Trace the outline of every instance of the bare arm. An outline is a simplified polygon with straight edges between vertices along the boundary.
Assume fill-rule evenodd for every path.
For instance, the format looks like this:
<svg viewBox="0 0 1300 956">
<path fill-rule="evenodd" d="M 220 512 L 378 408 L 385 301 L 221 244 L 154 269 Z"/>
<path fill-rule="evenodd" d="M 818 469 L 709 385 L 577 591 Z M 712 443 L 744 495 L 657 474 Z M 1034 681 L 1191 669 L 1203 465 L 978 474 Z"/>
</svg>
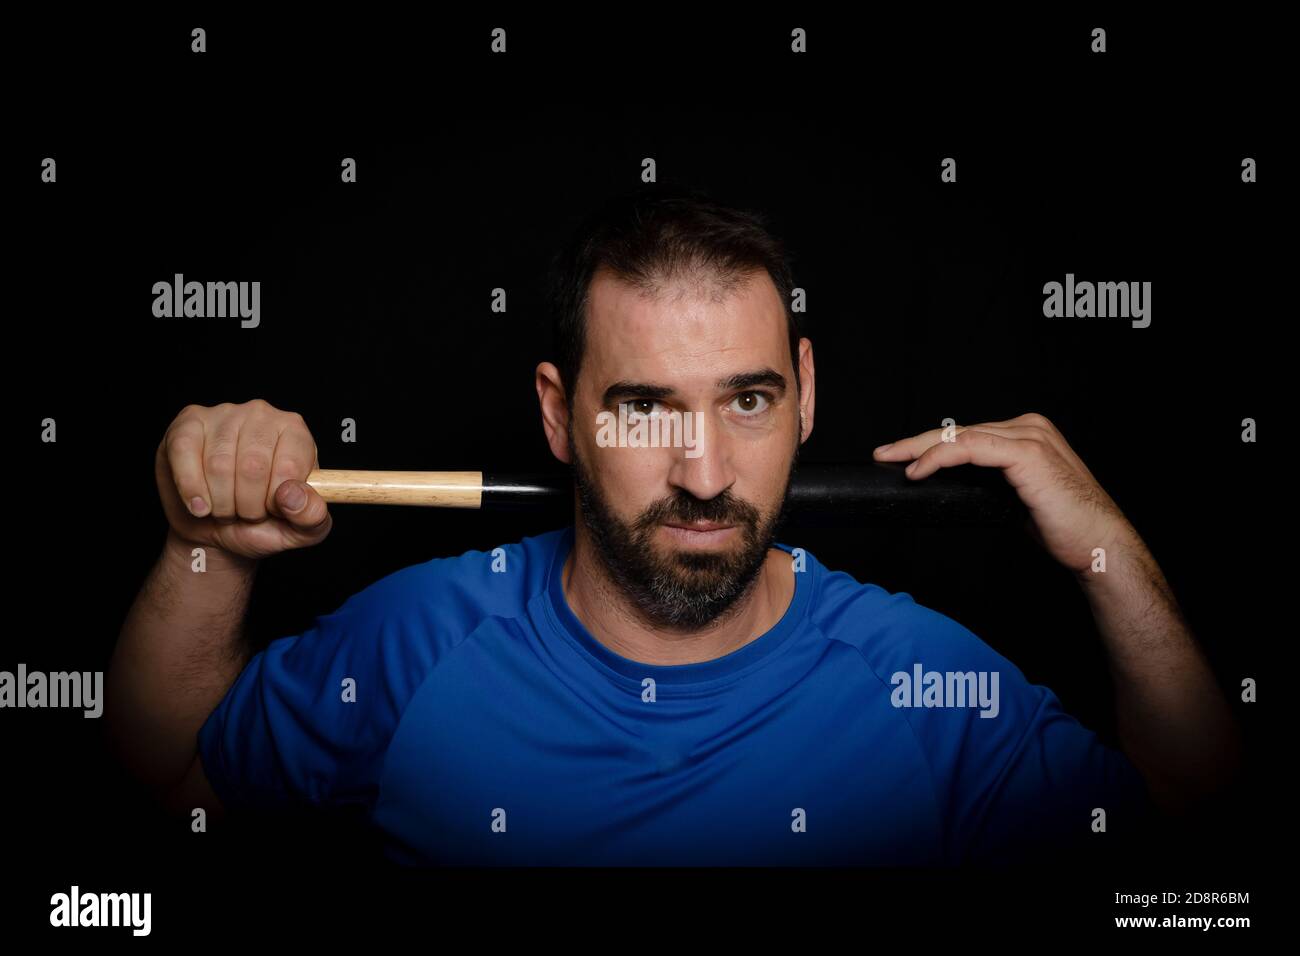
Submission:
<svg viewBox="0 0 1300 956">
<path fill-rule="evenodd" d="M 170 530 L 162 551 L 125 619 L 109 668 L 106 713 L 108 734 L 120 759 L 139 780 L 162 795 L 181 783 L 197 757 L 197 732 L 245 666 L 249 655 L 242 637 L 242 626 L 258 561 L 206 547 L 206 571 L 192 570 L 194 544 L 182 541 Z"/>
<path fill-rule="evenodd" d="M 1107 655 L 1116 695 L 1117 724 L 1124 750 L 1145 778 L 1153 797 L 1166 811 L 1183 812 L 1229 785 L 1241 767 L 1241 745 L 1238 725 L 1198 644 L 1189 629 L 1162 571 L 1135 530 L 1108 553 L 1107 570 L 1075 572 L 1088 600 Z"/>
<path fill-rule="evenodd" d="M 198 758 L 198 732 L 250 659 L 241 631 L 259 559 L 270 555 L 319 543 L 329 532 L 332 520 L 325 503 L 304 479 L 318 464 L 315 444 L 301 416 L 256 400 L 239 405 L 186 406 L 169 426 L 155 455 L 155 478 L 169 529 L 164 547 L 127 615 L 109 669 L 105 716 L 110 744 L 126 768 L 173 811 L 200 805 L 222 812 Z M 195 569 L 195 548 L 203 548 L 206 568 Z"/>
</svg>

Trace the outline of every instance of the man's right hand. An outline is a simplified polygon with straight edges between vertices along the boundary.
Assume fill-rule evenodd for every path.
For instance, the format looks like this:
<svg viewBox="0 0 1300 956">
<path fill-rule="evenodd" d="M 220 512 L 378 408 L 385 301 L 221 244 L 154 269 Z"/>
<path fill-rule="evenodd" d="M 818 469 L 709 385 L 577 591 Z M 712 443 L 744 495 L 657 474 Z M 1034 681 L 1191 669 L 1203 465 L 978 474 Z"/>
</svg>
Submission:
<svg viewBox="0 0 1300 956">
<path fill-rule="evenodd" d="M 189 405 L 174 418 L 157 449 L 155 470 L 160 499 L 173 534 L 185 543 L 254 559 L 319 543 L 329 532 L 333 522 L 323 498 L 303 480 L 318 464 L 315 442 L 301 415 L 276 409 L 261 399 L 239 404 L 224 403 L 213 407 Z"/>
</svg>

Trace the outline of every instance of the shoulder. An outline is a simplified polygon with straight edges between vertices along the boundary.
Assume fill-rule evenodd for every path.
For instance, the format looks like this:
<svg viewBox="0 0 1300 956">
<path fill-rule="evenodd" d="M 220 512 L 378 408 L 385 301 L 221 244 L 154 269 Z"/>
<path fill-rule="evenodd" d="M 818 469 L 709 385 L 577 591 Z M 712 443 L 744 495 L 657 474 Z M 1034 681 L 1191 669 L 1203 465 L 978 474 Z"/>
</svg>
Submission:
<svg viewBox="0 0 1300 956">
<path fill-rule="evenodd" d="M 510 542 L 502 542 L 485 549 L 470 549 L 456 555 L 435 558 L 399 569 L 375 581 L 349 597 L 331 616 L 390 618 L 435 610 L 441 618 L 460 615 L 469 618 L 484 612 L 506 616 L 523 611 L 528 601 L 546 585 L 546 574 L 566 529 L 562 528 Z"/>
<path fill-rule="evenodd" d="M 876 584 L 860 581 L 848 573 L 819 566 L 820 579 L 815 606 L 811 610 L 813 619 L 827 639 L 848 645 L 855 649 L 882 684 L 891 686 L 899 673 L 914 674 L 918 664 L 923 672 L 982 672 L 999 675 L 1003 691 L 1018 690 L 1028 697 L 1037 698 L 1020 669 L 959 621 L 915 599 L 906 591 L 892 592 Z"/>
<path fill-rule="evenodd" d="M 391 572 L 351 595 L 336 610 L 318 615 L 307 632 L 273 641 L 267 651 L 295 667 L 330 666 L 416 675 L 426 673 L 489 617 L 522 618 L 533 595 L 545 587 L 547 570 L 566 529 L 561 529 L 451 556 L 435 558 Z"/>
</svg>

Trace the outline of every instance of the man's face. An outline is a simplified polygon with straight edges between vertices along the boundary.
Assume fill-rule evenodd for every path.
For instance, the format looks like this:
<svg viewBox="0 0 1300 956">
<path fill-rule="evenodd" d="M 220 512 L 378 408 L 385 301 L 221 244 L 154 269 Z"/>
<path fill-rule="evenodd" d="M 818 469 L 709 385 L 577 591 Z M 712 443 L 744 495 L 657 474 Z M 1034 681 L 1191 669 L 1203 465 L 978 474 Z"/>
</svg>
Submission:
<svg viewBox="0 0 1300 956">
<path fill-rule="evenodd" d="M 586 353 L 574 400 L 568 443 L 582 517 L 610 575 L 649 621 L 659 626 L 693 630 L 720 619 L 755 582 L 785 511 L 800 441 L 800 418 L 784 310 L 776 289 L 765 272 L 755 274 L 727 292 L 696 283 L 672 285 L 651 298 L 599 271 L 590 286 Z M 695 440 L 694 447 L 631 447 L 607 443 L 622 404 L 632 426 L 637 416 L 690 418 L 689 431 L 675 433 Z M 684 527 L 708 522 L 719 528 L 705 532 Z M 600 412 L 608 412 L 602 443 Z"/>
</svg>

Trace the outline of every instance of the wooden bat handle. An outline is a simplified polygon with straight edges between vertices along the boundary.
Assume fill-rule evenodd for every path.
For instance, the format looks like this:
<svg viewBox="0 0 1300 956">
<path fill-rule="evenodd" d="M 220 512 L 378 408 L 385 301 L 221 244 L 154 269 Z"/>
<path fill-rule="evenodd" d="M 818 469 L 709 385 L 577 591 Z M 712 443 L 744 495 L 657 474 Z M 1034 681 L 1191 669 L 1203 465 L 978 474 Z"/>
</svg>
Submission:
<svg viewBox="0 0 1300 956">
<path fill-rule="evenodd" d="M 309 473 L 306 480 L 327 503 L 385 504 L 479 509 L 482 505 L 483 493 L 483 473 L 464 471 L 384 471 L 337 469 L 317 469 Z"/>
</svg>

